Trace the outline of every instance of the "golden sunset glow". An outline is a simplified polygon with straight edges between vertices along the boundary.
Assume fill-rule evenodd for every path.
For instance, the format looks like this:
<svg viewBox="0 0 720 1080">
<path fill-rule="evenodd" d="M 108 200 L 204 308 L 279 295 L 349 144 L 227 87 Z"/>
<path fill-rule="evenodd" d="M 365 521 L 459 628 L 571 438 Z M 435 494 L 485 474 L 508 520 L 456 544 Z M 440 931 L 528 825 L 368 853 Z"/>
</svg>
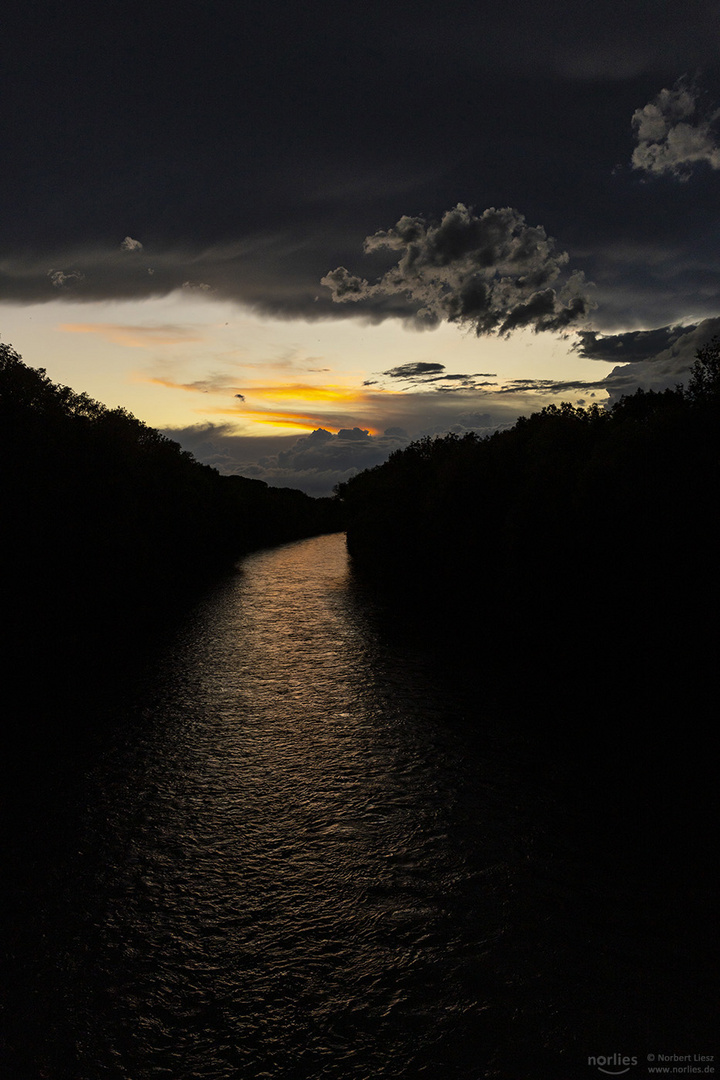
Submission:
<svg viewBox="0 0 720 1080">
<path fill-rule="evenodd" d="M 277 409 L 272 407 L 253 407 L 240 405 L 236 408 L 218 408 L 198 411 L 207 414 L 247 418 L 261 425 L 269 425 L 275 428 L 294 430 L 301 428 L 310 431 L 320 428 L 334 432 L 348 428 L 347 420 L 342 414 L 318 411 L 314 412 L 306 411 Z M 381 430 L 368 423 L 360 422 L 354 425 L 374 435 L 380 434 Z"/>
<path fill-rule="evenodd" d="M 299 429 L 303 429 L 309 432 L 321 428 L 335 433 L 346 428 L 346 423 L 342 418 L 335 416 L 330 416 L 319 413 L 283 411 L 277 410 L 249 409 L 243 411 L 242 415 L 251 419 L 258 424 L 271 426 L 276 429 L 295 431 Z M 380 429 L 365 425 L 356 425 L 373 435 L 380 434 Z M 220 415 L 237 415 L 233 410 L 215 410 Z"/>
<path fill-rule="evenodd" d="M 153 384 L 195 393 L 200 392 L 226 395 L 228 393 L 240 394 L 244 397 L 250 396 L 268 400 L 323 401 L 342 403 L 354 405 L 371 401 L 370 395 L 352 387 L 330 386 L 296 383 L 278 383 L 256 385 L 251 381 L 232 386 L 214 383 L 209 380 L 190 383 L 183 383 L 157 377 L 146 380 Z"/>
<path fill-rule="evenodd" d="M 295 400 L 346 403 L 354 406 L 359 402 L 368 400 L 367 395 L 352 387 L 330 386 L 316 386 L 309 384 L 278 384 L 256 386 L 252 384 L 248 385 L 245 391 L 246 396 L 255 396 L 272 400 Z"/>
<path fill-rule="evenodd" d="M 555 399 L 551 390 L 514 387 L 513 379 L 597 379 L 607 368 L 573 353 L 573 340 L 519 331 L 509 339 L 479 338 L 444 323 L 432 332 L 416 332 L 391 319 L 375 326 L 354 319 L 309 321 L 269 318 L 212 297 L 182 290 L 165 297 L 129 302 L 58 303 L 5 309 L 3 339 L 16 344 L 28 363 L 45 366 L 51 379 L 84 391 L 110 407 L 123 406 L 151 426 L 180 432 L 218 423 L 227 434 L 243 438 L 275 436 L 289 438 L 321 428 L 333 432 L 357 429 L 376 435 L 390 428 L 402 429 L 410 437 L 449 430 L 455 425 L 475 427 L 508 422 Z M 396 375 L 409 365 L 441 370 L 449 377 L 442 389 L 434 382 L 414 382 Z M 478 388 L 461 385 L 466 375 Z"/>
</svg>

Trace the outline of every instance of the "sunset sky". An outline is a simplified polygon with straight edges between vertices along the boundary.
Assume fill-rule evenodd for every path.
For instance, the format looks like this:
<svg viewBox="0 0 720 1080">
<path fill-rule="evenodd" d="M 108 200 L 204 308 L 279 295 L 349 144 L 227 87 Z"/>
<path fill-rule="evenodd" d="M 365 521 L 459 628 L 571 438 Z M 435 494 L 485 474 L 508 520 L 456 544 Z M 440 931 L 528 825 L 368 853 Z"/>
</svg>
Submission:
<svg viewBox="0 0 720 1080">
<path fill-rule="evenodd" d="M 503 7 L 467 2 L 395 4 L 211 2 L 146 3 L 24 5 L 4 18 L 0 259 L 0 333 L 31 365 L 111 406 L 124 406 L 218 468 L 327 494 L 338 481 L 422 434 L 492 430 L 556 400 L 605 403 L 638 386 L 661 388 L 684 380 L 698 346 L 720 331 L 720 62 L 720 10 L 715 2 L 511 3 Z"/>
</svg>

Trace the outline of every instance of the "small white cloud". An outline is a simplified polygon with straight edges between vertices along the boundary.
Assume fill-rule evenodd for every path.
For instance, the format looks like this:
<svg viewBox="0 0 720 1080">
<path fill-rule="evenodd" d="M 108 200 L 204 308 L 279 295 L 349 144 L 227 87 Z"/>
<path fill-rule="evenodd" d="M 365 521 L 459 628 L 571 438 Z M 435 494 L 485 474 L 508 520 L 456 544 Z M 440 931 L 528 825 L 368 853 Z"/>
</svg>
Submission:
<svg viewBox="0 0 720 1080">
<path fill-rule="evenodd" d="M 79 271 L 73 271 L 65 272 L 61 270 L 52 269 L 48 271 L 48 275 L 54 287 L 59 288 L 72 283 L 82 281 L 85 275 Z"/>
<path fill-rule="evenodd" d="M 703 110 L 699 102 L 699 93 L 695 87 L 680 78 L 672 89 L 662 89 L 654 100 L 635 112 L 632 121 L 638 143 L 632 155 L 631 163 L 633 168 L 654 175 L 669 174 L 680 180 L 687 180 L 696 165 L 705 163 L 715 170 L 720 169 L 720 146 L 713 126 L 720 112 Z"/>
<path fill-rule="evenodd" d="M 207 292 L 212 291 L 212 286 L 206 283 L 201 283 L 189 281 L 182 282 L 182 288 L 185 289 L 201 291 Z"/>
<path fill-rule="evenodd" d="M 140 252 L 143 248 L 143 244 L 138 240 L 131 238 L 130 236 L 126 236 L 120 245 L 120 250 L 131 252 Z"/>
</svg>

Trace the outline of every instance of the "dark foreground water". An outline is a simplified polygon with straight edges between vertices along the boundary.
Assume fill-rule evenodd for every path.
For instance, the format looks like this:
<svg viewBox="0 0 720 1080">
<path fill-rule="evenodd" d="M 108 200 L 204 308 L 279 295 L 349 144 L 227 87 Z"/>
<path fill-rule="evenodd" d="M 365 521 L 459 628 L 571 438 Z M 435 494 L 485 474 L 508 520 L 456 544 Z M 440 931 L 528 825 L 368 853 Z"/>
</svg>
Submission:
<svg viewBox="0 0 720 1080">
<path fill-rule="evenodd" d="M 384 640 L 370 600 L 349 578 L 343 537 L 335 534 L 252 555 L 196 609 L 138 690 L 107 689 L 117 735 L 74 790 L 54 793 L 56 821 L 28 823 L 12 907 L 5 1075 L 16 1080 L 228 1080 L 284 1077 L 364 1080 L 580 1077 L 600 1074 L 586 1062 L 589 1055 L 642 1055 L 655 1049 L 653 1025 L 676 991 L 658 992 L 646 956 L 662 943 L 663 927 L 648 930 L 637 882 L 616 880 L 584 850 L 545 769 L 535 770 L 510 721 L 509 707 L 480 660 L 462 687 L 419 649 L 406 649 Z M 653 967 L 673 980 L 671 956 Z"/>
</svg>

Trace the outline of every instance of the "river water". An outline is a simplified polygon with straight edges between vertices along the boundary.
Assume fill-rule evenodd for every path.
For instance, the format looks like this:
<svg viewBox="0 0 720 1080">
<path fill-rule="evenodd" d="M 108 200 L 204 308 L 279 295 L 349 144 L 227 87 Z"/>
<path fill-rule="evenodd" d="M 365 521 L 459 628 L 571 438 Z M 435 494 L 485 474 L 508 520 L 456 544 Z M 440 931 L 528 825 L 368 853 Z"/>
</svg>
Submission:
<svg viewBox="0 0 720 1080">
<path fill-rule="evenodd" d="M 32 942 L 11 1037 L 11 1058 L 42 1080 L 215 1080 L 301 1078 L 466 1080 L 586 1075 L 587 1054 L 608 1052 L 608 1038 L 629 1034 L 620 1017 L 635 992 L 633 926 L 605 926 L 584 868 L 550 790 L 534 774 L 498 718 L 502 703 L 483 691 L 482 663 L 463 687 L 424 654 L 386 639 L 372 601 L 350 575 L 343 536 L 334 534 L 254 554 L 198 604 L 117 722 L 118 736 L 89 770 L 60 855 L 47 854 L 34 883 Z"/>
</svg>

